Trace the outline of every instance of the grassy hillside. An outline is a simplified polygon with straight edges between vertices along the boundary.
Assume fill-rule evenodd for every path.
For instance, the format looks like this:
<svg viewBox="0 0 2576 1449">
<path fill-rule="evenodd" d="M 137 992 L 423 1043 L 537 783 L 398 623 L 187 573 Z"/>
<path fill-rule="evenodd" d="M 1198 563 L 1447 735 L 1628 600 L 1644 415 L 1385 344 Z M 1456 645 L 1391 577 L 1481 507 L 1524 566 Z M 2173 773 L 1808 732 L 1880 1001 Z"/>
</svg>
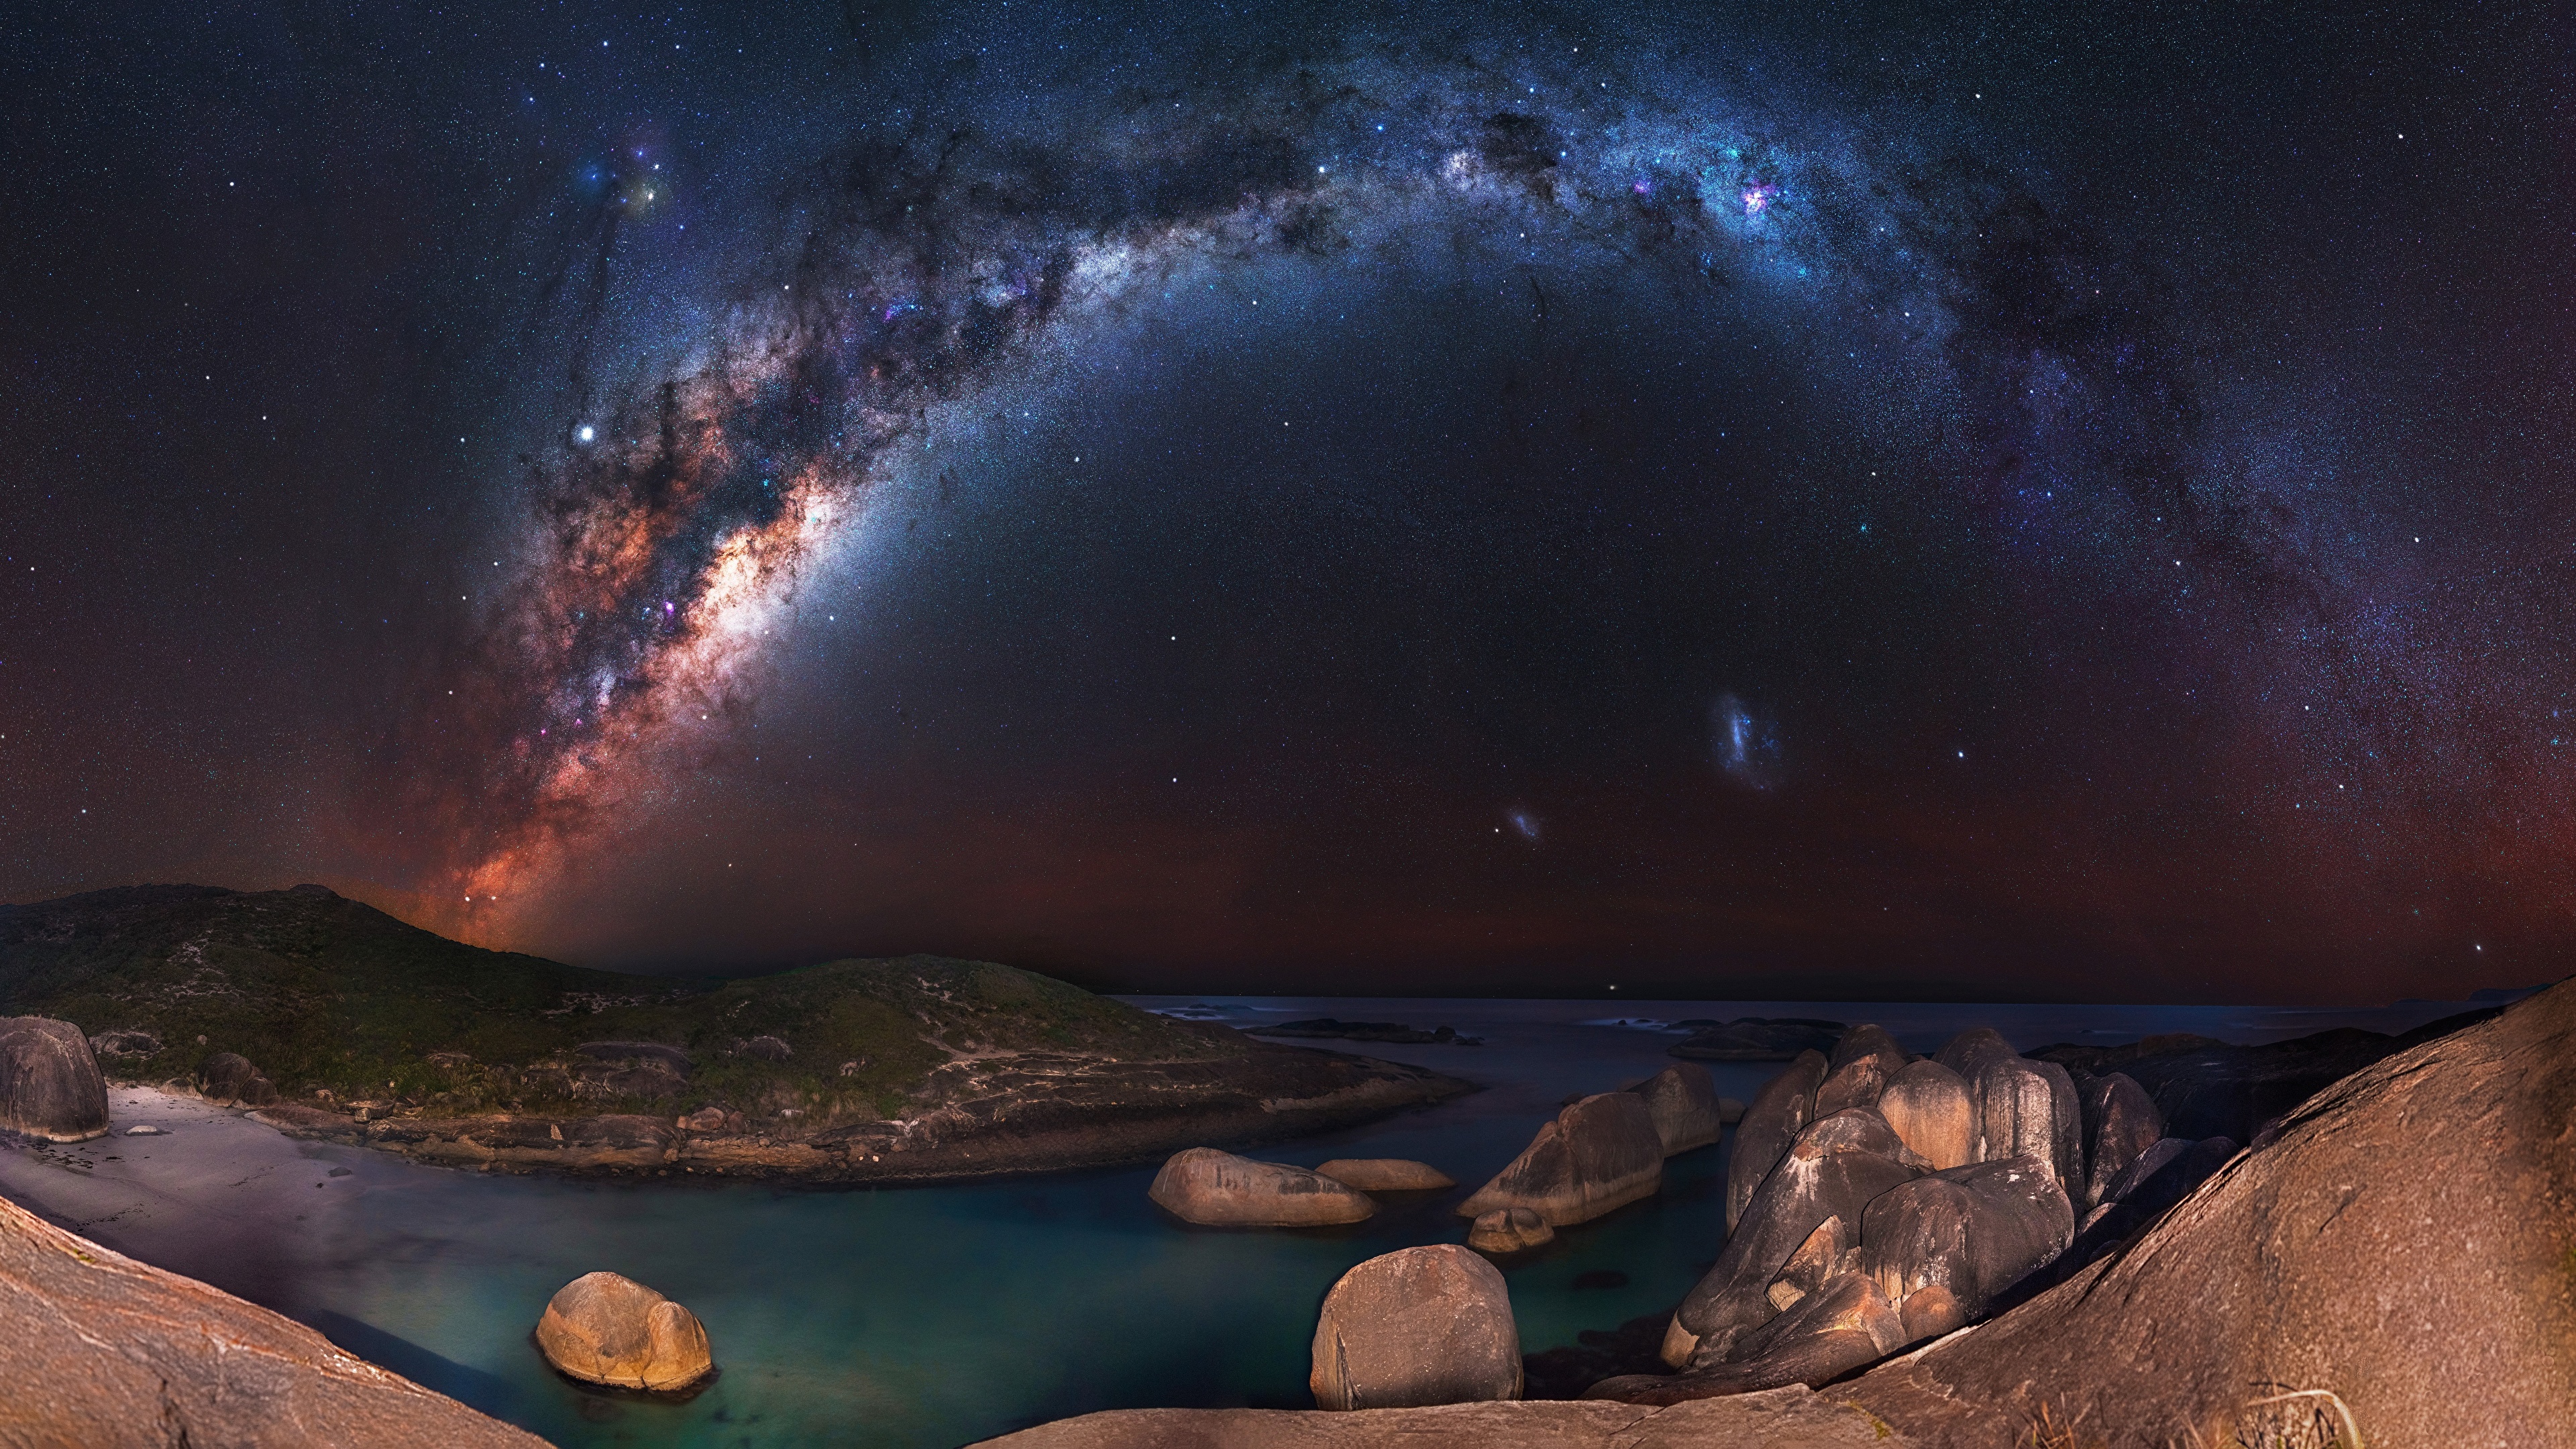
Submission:
<svg viewBox="0 0 2576 1449">
<path fill-rule="evenodd" d="M 100 1058 L 111 1077 L 148 1082 L 191 1077 L 210 1053 L 236 1051 L 262 1069 L 287 1100 L 399 1100 L 436 1111 L 687 1111 L 710 1105 L 757 1114 L 793 1107 L 822 1116 L 889 1115 L 928 1099 L 931 1069 L 965 1054 L 1046 1050 L 1151 1062 L 1237 1055 L 1247 1047 L 1231 1034 L 1159 1018 L 1046 977 L 999 965 L 931 957 L 836 961 L 771 977 L 683 981 L 596 971 L 455 943 L 315 886 L 259 894 L 185 885 L 106 890 L 27 906 L 0 906 L 0 1014 L 41 1014 L 73 1021 L 94 1038 L 111 1031 L 148 1032 L 158 1048 Z M 582 1052 L 596 1042 L 656 1042 L 688 1053 L 686 1079 L 617 1051 Z"/>
</svg>

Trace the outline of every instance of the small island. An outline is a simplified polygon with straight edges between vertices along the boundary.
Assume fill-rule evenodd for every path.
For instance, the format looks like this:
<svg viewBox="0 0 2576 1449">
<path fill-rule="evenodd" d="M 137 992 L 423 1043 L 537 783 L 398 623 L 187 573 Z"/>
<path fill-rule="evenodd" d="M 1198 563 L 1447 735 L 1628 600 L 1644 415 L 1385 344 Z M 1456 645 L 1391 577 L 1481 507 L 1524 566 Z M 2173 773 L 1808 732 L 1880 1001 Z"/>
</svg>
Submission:
<svg viewBox="0 0 2576 1449">
<path fill-rule="evenodd" d="M 999 964 L 923 955 L 835 961 L 764 977 L 687 979 L 602 972 L 453 942 L 314 884 L 268 893 L 174 884 L 103 891 L 0 910 L 0 1014 L 60 1018 L 85 1032 L 107 1079 L 233 1102 L 287 1134 L 375 1147 L 435 1163 L 490 1170 L 916 1183 L 1149 1160 L 1190 1145 L 1265 1143 L 1345 1127 L 1476 1090 L 1469 1082 L 1396 1062 L 1254 1040 L 1222 1026 L 1164 1018 L 1045 976 Z"/>
</svg>

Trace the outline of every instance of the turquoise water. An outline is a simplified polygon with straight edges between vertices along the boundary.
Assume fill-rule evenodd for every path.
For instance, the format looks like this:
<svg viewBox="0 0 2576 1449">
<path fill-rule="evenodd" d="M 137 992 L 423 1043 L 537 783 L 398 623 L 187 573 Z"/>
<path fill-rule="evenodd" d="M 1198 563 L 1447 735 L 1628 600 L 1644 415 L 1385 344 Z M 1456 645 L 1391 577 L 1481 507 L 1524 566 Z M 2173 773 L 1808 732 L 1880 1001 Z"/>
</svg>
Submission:
<svg viewBox="0 0 2576 1449">
<path fill-rule="evenodd" d="M 1879 1021 L 1919 1052 L 1966 1024 L 1993 1024 L 2022 1046 L 2186 1029 L 2237 1041 L 2265 1041 L 2344 1024 L 2396 1031 L 2459 1008 L 2426 1002 L 2378 1012 L 2291 1012 L 2251 1008 L 1990 1006 L 1129 998 L 1241 1024 L 1316 1015 L 1454 1026 L 1488 1044 L 1362 1047 L 1486 1083 L 1488 1090 L 1420 1113 L 1258 1154 L 1303 1165 L 1347 1155 L 1419 1157 L 1460 1180 L 1458 1191 L 1393 1203 L 1368 1223 L 1318 1232 L 1222 1232 L 1184 1228 L 1146 1202 L 1151 1166 L 948 1188 L 814 1190 L 684 1183 L 600 1184 L 438 1170 L 355 1149 L 295 1144 L 235 1120 L 177 1121 L 170 1139 L 106 1139 L 78 1173 L 13 1162 L 0 1189 L 121 1251 L 206 1280 L 309 1322 L 351 1350 L 567 1446 L 874 1445 L 947 1449 L 1048 1419 L 1100 1408 L 1154 1405 L 1306 1406 L 1308 1341 L 1323 1293 L 1354 1262 L 1403 1246 L 1463 1239 L 1452 1204 L 1511 1158 L 1567 1093 L 1612 1089 L 1662 1067 L 1675 1035 L 1651 1023 L 1681 1016 L 1793 1015 Z M 1551 1249 L 1505 1267 L 1525 1352 L 1572 1343 L 1577 1331 L 1669 1309 L 1717 1252 L 1722 1234 L 1722 1146 L 1673 1159 L 1662 1196 L 1569 1231 Z M 688 1304 L 707 1324 L 722 1373 L 713 1386 L 682 1404 L 577 1391 L 541 1365 L 526 1335 L 551 1292 L 574 1276 L 603 1267 L 629 1274 Z M 143 1154 L 193 1131 L 247 1165 L 186 1178 Z M 1714 1066 L 1725 1094 L 1746 1099 L 1776 1065 Z M 1574 1286 L 1584 1273 L 1625 1275 L 1617 1286 Z"/>
</svg>

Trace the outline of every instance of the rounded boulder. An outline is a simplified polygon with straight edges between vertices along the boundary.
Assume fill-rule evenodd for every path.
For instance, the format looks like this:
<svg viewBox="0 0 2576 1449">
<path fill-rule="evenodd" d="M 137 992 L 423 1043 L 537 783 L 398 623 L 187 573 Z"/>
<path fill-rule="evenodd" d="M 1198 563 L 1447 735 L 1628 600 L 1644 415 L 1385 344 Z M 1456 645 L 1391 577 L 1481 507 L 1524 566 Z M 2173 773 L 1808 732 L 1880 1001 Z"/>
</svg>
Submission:
<svg viewBox="0 0 2576 1449">
<path fill-rule="evenodd" d="M 1716 1092 L 1714 1079 L 1705 1067 L 1685 1061 L 1666 1068 L 1629 1090 L 1644 1101 L 1666 1157 L 1719 1141 L 1726 1120 L 1725 1103 Z"/>
<path fill-rule="evenodd" d="M 1475 1219 L 1497 1208 L 1519 1206 L 1533 1209 L 1554 1228 L 1587 1221 L 1660 1191 L 1664 1151 L 1645 1102 L 1633 1093 L 1615 1092 L 1586 1097 L 1563 1109 L 1555 1120 L 1544 1125 L 1524 1153 L 1458 1207 L 1459 1215 Z"/>
<path fill-rule="evenodd" d="M 1909 1064 L 1891 1076 L 1878 1101 L 1878 1110 L 1909 1148 L 1929 1161 L 1939 1171 L 1974 1163 L 1981 1125 L 1977 1099 L 1967 1083 L 1955 1071 L 1929 1058 Z"/>
<path fill-rule="evenodd" d="M 1325 1297 L 1313 1343 L 1310 1385 L 1317 1407 L 1328 1410 L 1395 1408 L 1518 1399 L 1522 1386 L 1522 1357 L 1503 1274 L 1483 1258 L 1459 1245 L 1437 1245 L 1404 1249 L 1362 1262 L 1343 1276 Z"/>
<path fill-rule="evenodd" d="M 105 1084 L 87 1039 L 76 1026 L 64 1021 L 32 1016 L 0 1019 L 0 1126 L 33 1137 L 56 1142 L 80 1141 L 104 1135 L 110 1126 Z"/>
<path fill-rule="evenodd" d="M 1501 1255 L 1531 1250 L 1553 1241 L 1556 1233 L 1543 1217 L 1527 1207 L 1497 1208 L 1476 1218 L 1469 1231 L 1468 1246 L 1480 1252 Z"/>
<path fill-rule="evenodd" d="M 558 1291 L 547 1305 L 535 1330 L 536 1342 L 549 1364 L 573 1378 L 605 1385 L 667 1392 L 687 1388 L 713 1371 L 711 1347 L 703 1325 L 688 1309 L 650 1288 L 611 1271 L 586 1273 Z"/>
<path fill-rule="evenodd" d="M 246 1058 L 236 1053 L 227 1051 L 211 1054 L 201 1064 L 197 1074 L 199 1089 L 207 1101 L 220 1105 L 265 1106 L 278 1101 L 278 1095 L 272 1082 Z"/>
<path fill-rule="evenodd" d="M 1741 1116 L 1727 1166 L 1726 1224 L 1731 1234 L 1755 1192 L 1804 1129 L 1815 1119 L 1815 1097 L 1827 1073 L 1827 1060 L 1821 1052 L 1810 1050 L 1796 1058 L 1791 1066 L 1765 1084 Z"/>
<path fill-rule="evenodd" d="M 1363 1192 L 1411 1192 L 1443 1190 L 1456 1185 L 1454 1179 L 1427 1164 L 1407 1159 L 1380 1158 L 1376 1159 L 1337 1159 L 1326 1162 L 1313 1169 L 1318 1175 Z"/>
<path fill-rule="evenodd" d="M 1375 1201 L 1359 1190 L 1309 1169 L 1254 1161 L 1213 1149 L 1193 1147 L 1168 1159 L 1149 1189 L 1151 1200 L 1185 1221 L 1204 1226 L 1259 1227 L 1328 1226 L 1362 1221 L 1377 1211 Z"/>
</svg>

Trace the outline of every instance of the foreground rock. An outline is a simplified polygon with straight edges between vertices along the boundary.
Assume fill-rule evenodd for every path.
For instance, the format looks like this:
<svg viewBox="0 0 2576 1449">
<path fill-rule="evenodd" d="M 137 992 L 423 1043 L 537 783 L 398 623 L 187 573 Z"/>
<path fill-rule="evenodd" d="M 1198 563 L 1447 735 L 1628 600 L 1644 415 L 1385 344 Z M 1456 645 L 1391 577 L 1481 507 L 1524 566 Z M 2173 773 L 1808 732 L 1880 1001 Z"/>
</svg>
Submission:
<svg viewBox="0 0 2576 1449">
<path fill-rule="evenodd" d="M 1689 1061 L 1668 1067 L 1629 1090 L 1644 1101 L 1665 1157 L 1718 1142 L 1727 1118 L 1727 1104 L 1716 1092 L 1714 1080 L 1707 1069 Z"/>
<path fill-rule="evenodd" d="M 0 1128 L 55 1142 L 75 1142 L 104 1135 L 110 1126 L 105 1083 L 87 1039 L 76 1026 L 64 1021 L 32 1016 L 0 1019 Z"/>
<path fill-rule="evenodd" d="M 1359 1222 L 1374 1214 L 1377 1204 L 1366 1194 L 1312 1170 L 1250 1160 L 1210 1148 L 1192 1148 L 1172 1156 L 1157 1175 L 1148 1192 L 1153 1201 L 1185 1221 L 1206 1226 L 1253 1227 L 1315 1227 Z"/>
<path fill-rule="evenodd" d="M 2259 1406 L 2253 1400 L 2300 1390 L 2334 1394 L 2372 1445 L 2563 1444 L 2575 1377 L 2576 1307 L 2567 1292 L 2566 1215 L 2576 1200 L 2576 1160 L 2563 1139 L 2576 1102 L 2576 991 L 2562 984 L 2489 1020 L 2385 1058 L 2297 1107 L 2266 1143 L 2237 1157 L 2128 1246 L 1999 1318 L 1873 1370 L 1836 1390 L 1926 1443 L 1963 1449 L 2016 1442 L 2046 1405 L 2052 1419 L 2129 1444 L 2274 1442 L 2285 1413 L 2312 1414 L 2328 1406 L 2319 1396 Z"/>
<path fill-rule="evenodd" d="M 548 1303 L 535 1330 L 535 1339 L 546 1360 L 560 1371 L 583 1381 L 618 1387 L 660 1391 L 684 1390 L 714 1370 L 709 1338 L 699 1320 L 684 1307 L 652 1289 L 616 1273 L 601 1271 L 584 1275 L 559 1290 Z"/>
<path fill-rule="evenodd" d="M 1313 1342 L 1310 1386 L 1318 1408 L 1337 1411 L 1411 1407 L 1516 1399 L 1522 1387 L 1522 1362 L 1516 1328 L 1503 1275 L 1483 1258 L 1456 1244 L 1407 1248 L 1362 1262 L 1343 1276 L 1325 1297 Z"/>
<path fill-rule="evenodd" d="M 246 1058 L 237 1053 L 226 1051 L 211 1054 L 200 1066 L 196 1078 L 199 1089 L 205 1099 L 218 1105 L 265 1106 L 277 1102 L 279 1095 L 272 1081 Z"/>
<path fill-rule="evenodd" d="M 311 1329 L 192 1280 L 136 1262 L 0 1202 L 0 1382 L 0 1443 L 112 1449 L 170 1449 L 174 1446 L 257 1445 L 265 1449 L 543 1449 L 543 1441 L 344 1353 Z"/>
<path fill-rule="evenodd" d="M 1468 1246 L 1480 1252 L 1501 1255 L 1527 1251 L 1551 1243 L 1557 1235 L 1545 1219 L 1529 1208 L 1517 1206 L 1492 1210 L 1477 1217 L 1469 1229 Z"/>
<path fill-rule="evenodd" d="M 2063 1253 L 2076 1236 L 2072 1204 L 2044 1163 L 2025 1157 L 1944 1170 L 1897 1186 L 1872 1201 L 1863 1212 L 1859 1270 L 1873 1279 L 1884 1298 L 1901 1312 L 1926 1288 L 1939 1291 L 1938 1308 L 1906 1315 L 1938 1333 L 1983 1315 L 1998 1296 Z"/>
<path fill-rule="evenodd" d="M 1543 1126 L 1530 1146 L 1504 1170 L 1457 1207 L 1460 1215 L 1474 1219 L 1498 1208 L 1526 1207 L 1557 1228 L 1586 1221 L 1660 1190 L 1664 1150 L 1645 1101 L 1633 1093 L 1615 1092 L 1586 1097 L 1563 1109 L 1555 1120 Z"/>
<path fill-rule="evenodd" d="M 1425 1163 L 1403 1159 L 1334 1159 L 1319 1165 L 1314 1171 L 1319 1175 L 1363 1192 L 1414 1192 L 1444 1190 L 1456 1185 L 1454 1179 Z"/>
<path fill-rule="evenodd" d="M 1721 1446 L 1725 1449 L 1909 1449 L 1911 1443 L 1862 1411 L 1800 1388 L 1658 1408 L 1607 1402 L 1477 1403 L 1428 1408 L 1337 1413 L 1239 1409 L 1111 1411 L 1060 1421 L 987 1442 L 985 1449 L 1387 1449 L 1684 1449 L 1688 1446 Z"/>
</svg>

